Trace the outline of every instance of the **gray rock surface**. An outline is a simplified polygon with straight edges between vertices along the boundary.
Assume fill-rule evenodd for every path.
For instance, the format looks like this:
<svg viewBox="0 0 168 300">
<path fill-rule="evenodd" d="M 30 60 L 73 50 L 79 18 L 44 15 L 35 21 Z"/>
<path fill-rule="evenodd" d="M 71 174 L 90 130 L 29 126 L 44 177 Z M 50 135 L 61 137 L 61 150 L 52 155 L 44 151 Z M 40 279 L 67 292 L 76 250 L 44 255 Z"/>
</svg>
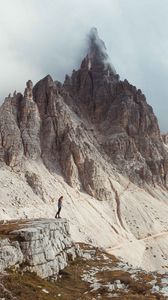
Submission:
<svg viewBox="0 0 168 300">
<path fill-rule="evenodd" d="M 36 103 L 32 99 L 32 85 L 31 81 L 28 81 L 25 91 L 24 98 L 20 93 L 16 94 L 12 97 L 6 98 L 4 102 L 0 108 L 0 161 L 5 162 L 8 166 L 13 167 L 17 167 L 22 168 L 23 158 L 26 157 L 33 159 L 37 159 L 41 156 L 40 141 L 40 121 L 38 109 Z"/>
<path fill-rule="evenodd" d="M 130 84 L 127 80 L 121 81 L 114 71 L 107 65 L 107 56 L 105 47 L 95 31 L 91 31 L 90 38 L 90 50 L 89 55 L 85 57 L 79 70 L 73 72 L 71 77 L 66 77 L 64 87 L 69 93 L 70 98 L 66 101 L 69 103 L 73 102 L 80 112 L 91 124 L 99 145 L 99 150 L 103 158 L 107 154 L 109 163 L 113 163 L 121 173 L 128 176 L 131 180 L 137 184 L 146 183 L 153 184 L 158 183 L 167 187 L 167 182 L 168 160 L 167 152 L 162 142 L 161 136 L 157 120 L 153 112 L 152 107 L 147 104 L 146 99 L 140 90 Z M 88 68 L 88 62 L 90 65 Z"/>
<path fill-rule="evenodd" d="M 14 265 L 16 265 L 23 262 L 23 255 L 19 245 L 19 242 L 17 241 L 12 241 L 12 242 L 8 239 L 3 239 L 1 240 L 0 241 L 0 272 L 1 272 L 5 269 Z"/>
<path fill-rule="evenodd" d="M 164 134 L 162 134 L 162 139 L 165 144 L 168 144 L 168 133 Z"/>
<path fill-rule="evenodd" d="M 157 120 L 151 107 L 147 104 L 146 99 L 142 92 L 126 80 L 120 81 L 119 76 L 110 64 L 104 43 L 99 39 L 96 29 L 91 29 L 88 53 L 82 62 L 79 70 L 73 72 L 71 76 L 66 76 L 64 84 L 54 81 L 50 75 L 41 80 L 33 87 L 32 82 L 28 80 L 24 95 L 14 93 L 14 97 L 8 96 L 0 109 L 0 161 L 13 168 L 24 169 L 24 159 L 42 160 L 47 167 L 62 175 L 68 184 L 101 200 L 110 199 L 114 192 L 110 179 L 117 172 L 121 173 L 136 184 L 144 187 L 147 184 L 154 186 L 159 184 L 162 188 L 167 188 L 168 180 L 168 153 L 161 136 Z M 36 187 L 36 183 L 31 182 L 32 188 L 43 199 L 43 193 Z"/>
<path fill-rule="evenodd" d="M 58 220 L 50 219 L 42 219 L 40 220 L 34 220 L 25 224 L 20 225 L 21 228 L 9 232 L 10 239 L 6 239 L 0 240 L 0 270 L 1 272 L 6 268 L 17 265 L 21 267 L 25 271 L 27 270 L 35 273 L 42 278 L 47 278 L 52 277 L 56 279 L 58 274 L 60 270 L 64 269 L 67 265 L 69 260 L 74 260 L 78 254 L 80 256 L 80 251 L 76 245 L 72 242 L 69 231 L 69 227 L 68 222 L 64 219 L 56 219 Z"/>
</svg>

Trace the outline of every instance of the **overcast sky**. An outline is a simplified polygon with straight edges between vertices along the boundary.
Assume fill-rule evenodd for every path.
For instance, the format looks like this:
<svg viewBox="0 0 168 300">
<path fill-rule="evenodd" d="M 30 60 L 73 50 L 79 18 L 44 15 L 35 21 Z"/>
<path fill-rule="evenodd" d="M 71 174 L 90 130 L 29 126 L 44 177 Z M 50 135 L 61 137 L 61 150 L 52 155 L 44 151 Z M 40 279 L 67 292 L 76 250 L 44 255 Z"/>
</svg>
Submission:
<svg viewBox="0 0 168 300">
<path fill-rule="evenodd" d="M 157 116 L 162 131 L 168 131 L 168 0 L 50 0 L 0 0 L 0 97 L 1 101 L 10 92 L 15 90 L 23 92 L 27 79 L 32 79 L 34 83 L 46 75 L 51 74 L 53 78 L 62 81 L 66 73 L 70 74 L 73 68 L 78 68 L 81 60 L 85 54 L 86 50 L 86 37 L 91 27 L 97 27 L 100 36 L 105 42 L 109 56 L 116 70 L 120 75 L 122 79 L 126 78 L 133 84 L 142 89 L 146 96 L 148 103 L 152 105 Z"/>
</svg>

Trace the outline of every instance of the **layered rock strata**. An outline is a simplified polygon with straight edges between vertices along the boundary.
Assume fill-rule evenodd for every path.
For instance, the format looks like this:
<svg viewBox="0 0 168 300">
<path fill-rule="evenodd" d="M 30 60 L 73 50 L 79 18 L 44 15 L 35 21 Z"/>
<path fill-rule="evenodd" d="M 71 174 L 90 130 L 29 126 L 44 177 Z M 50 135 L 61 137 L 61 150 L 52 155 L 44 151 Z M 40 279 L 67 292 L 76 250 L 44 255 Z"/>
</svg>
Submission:
<svg viewBox="0 0 168 300">
<path fill-rule="evenodd" d="M 60 270 L 64 269 L 67 265 L 69 260 L 74 260 L 79 253 L 80 255 L 80 251 L 77 247 L 72 241 L 70 236 L 68 223 L 65 219 L 55 220 L 42 219 L 40 220 L 34 220 L 30 222 L 20 225 L 21 229 L 11 230 L 8 233 L 9 238 L 5 238 L 0 240 L 0 269 L 1 273 L 4 269 L 14 266 L 19 267 L 24 271 L 34 272 L 42 278 L 56 278 Z M 8 226 L 7 224 L 5 225 L 1 225 L 1 230 L 6 227 Z"/>
</svg>

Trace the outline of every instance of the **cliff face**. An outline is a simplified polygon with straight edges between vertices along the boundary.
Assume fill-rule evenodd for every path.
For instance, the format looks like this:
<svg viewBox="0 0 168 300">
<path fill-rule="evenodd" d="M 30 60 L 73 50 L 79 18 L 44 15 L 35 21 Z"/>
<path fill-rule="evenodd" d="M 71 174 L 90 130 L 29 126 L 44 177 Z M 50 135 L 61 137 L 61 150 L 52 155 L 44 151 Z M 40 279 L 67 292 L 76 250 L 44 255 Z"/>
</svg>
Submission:
<svg viewBox="0 0 168 300">
<path fill-rule="evenodd" d="M 80 112 L 94 127 L 94 131 L 101 146 L 101 154 L 107 153 L 110 162 L 115 164 L 119 170 L 129 176 L 132 181 L 138 183 L 148 183 L 153 184 L 158 183 L 167 187 L 167 177 L 168 159 L 167 154 L 162 142 L 157 120 L 151 108 L 147 103 L 144 95 L 126 80 L 120 81 L 118 76 L 112 69 L 107 62 L 107 56 L 104 46 L 95 31 L 92 31 L 90 37 L 90 51 L 83 61 L 81 67 L 78 71 L 74 71 L 71 77 L 66 77 L 64 85 L 65 89 L 68 90 L 71 100 L 69 99 L 68 103 L 73 102 L 80 111 Z"/>
<path fill-rule="evenodd" d="M 59 272 L 67 266 L 68 262 L 74 260 L 80 252 L 76 245 L 72 241 L 70 236 L 68 223 L 65 219 L 59 220 L 50 220 L 46 219 L 44 220 L 34 220 L 31 222 L 7 224 L 0 226 L 1 238 L 5 232 L 4 238 L 0 242 L 0 272 L 12 266 L 20 267 L 24 271 L 34 272 L 42 278 L 52 278 L 56 279 Z M 12 227 L 18 228 L 12 231 Z"/>
<path fill-rule="evenodd" d="M 11 167 L 24 168 L 25 159 L 42 160 L 49 169 L 55 167 L 64 177 L 70 185 L 86 192 L 99 199 L 109 199 L 112 194 L 111 184 L 109 178 L 118 171 L 135 183 L 142 186 L 146 184 L 154 185 L 158 184 L 167 188 L 168 155 L 161 138 L 157 120 L 152 109 L 147 103 L 144 95 L 127 81 L 120 81 L 118 76 L 109 62 L 104 43 L 99 38 L 95 28 L 90 33 L 88 54 L 84 59 L 79 70 L 73 72 L 71 77 L 67 76 L 63 85 L 58 82 L 54 82 L 49 75 L 37 83 L 33 89 L 31 81 L 28 81 L 24 96 L 17 94 L 6 99 L 0 110 L 0 160 Z"/>
<path fill-rule="evenodd" d="M 6 98 L 3 104 L 0 108 L 0 160 L 10 167 L 21 168 L 24 156 L 33 159 L 38 159 L 41 153 L 39 131 L 40 133 L 40 121 L 38 109 L 36 103 L 33 101 L 32 96 L 28 94 L 32 92 L 32 85 L 29 86 L 29 81 L 23 97 L 20 93 L 15 94 L 11 97 Z"/>
</svg>

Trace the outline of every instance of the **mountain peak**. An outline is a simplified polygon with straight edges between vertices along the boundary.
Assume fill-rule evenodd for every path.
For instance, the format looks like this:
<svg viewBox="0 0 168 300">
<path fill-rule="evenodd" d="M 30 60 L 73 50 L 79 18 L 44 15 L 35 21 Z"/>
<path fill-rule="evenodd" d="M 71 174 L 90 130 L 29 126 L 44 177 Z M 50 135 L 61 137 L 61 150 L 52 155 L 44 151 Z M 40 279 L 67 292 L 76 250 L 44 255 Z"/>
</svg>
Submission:
<svg viewBox="0 0 168 300">
<path fill-rule="evenodd" d="M 99 37 L 97 28 L 93 27 L 93 29 L 92 27 L 88 36 L 88 40 L 89 46 L 88 55 L 90 59 L 97 58 L 104 60 L 108 58 L 108 56 L 106 52 L 106 48 L 105 44 Z"/>
<path fill-rule="evenodd" d="M 114 73 L 116 73 L 110 62 L 109 56 L 108 55 L 106 51 L 106 47 L 104 42 L 99 37 L 97 28 L 93 27 L 90 31 L 88 37 L 88 57 L 89 61 L 88 65 L 89 69 L 92 67 L 99 65 L 99 66 L 101 65 L 103 69 L 107 70 L 108 69 Z"/>
</svg>

